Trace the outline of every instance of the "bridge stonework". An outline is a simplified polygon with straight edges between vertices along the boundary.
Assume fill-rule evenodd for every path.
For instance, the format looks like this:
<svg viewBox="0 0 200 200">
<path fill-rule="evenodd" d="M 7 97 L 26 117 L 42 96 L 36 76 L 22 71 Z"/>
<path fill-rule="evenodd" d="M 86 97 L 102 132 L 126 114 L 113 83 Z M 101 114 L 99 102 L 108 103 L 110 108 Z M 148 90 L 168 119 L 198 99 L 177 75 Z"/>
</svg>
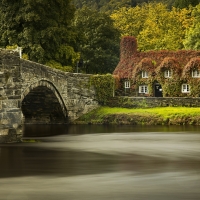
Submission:
<svg viewBox="0 0 200 200">
<path fill-rule="evenodd" d="M 67 124 L 84 114 L 98 107 L 98 102 L 95 97 L 95 89 L 90 83 L 90 75 L 86 74 L 69 73 L 54 69 L 50 67 L 26 60 L 20 59 L 18 53 L 16 52 L 0 49 L 0 143 L 5 142 L 11 142 L 20 140 L 21 136 L 21 128 L 23 123 L 42 124 L 54 124 L 65 123 Z"/>
</svg>

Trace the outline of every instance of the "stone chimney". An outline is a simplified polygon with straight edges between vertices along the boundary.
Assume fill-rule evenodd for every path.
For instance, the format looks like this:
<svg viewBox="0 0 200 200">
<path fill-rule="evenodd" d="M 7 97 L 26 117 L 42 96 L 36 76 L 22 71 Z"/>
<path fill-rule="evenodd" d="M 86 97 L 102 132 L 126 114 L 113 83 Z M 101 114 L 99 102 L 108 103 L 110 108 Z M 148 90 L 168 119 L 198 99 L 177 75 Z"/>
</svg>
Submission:
<svg viewBox="0 0 200 200">
<path fill-rule="evenodd" d="M 125 60 L 123 59 L 128 59 L 132 56 L 137 52 L 137 41 L 135 37 L 131 36 L 126 36 L 122 37 L 120 45 L 120 61 Z"/>
</svg>

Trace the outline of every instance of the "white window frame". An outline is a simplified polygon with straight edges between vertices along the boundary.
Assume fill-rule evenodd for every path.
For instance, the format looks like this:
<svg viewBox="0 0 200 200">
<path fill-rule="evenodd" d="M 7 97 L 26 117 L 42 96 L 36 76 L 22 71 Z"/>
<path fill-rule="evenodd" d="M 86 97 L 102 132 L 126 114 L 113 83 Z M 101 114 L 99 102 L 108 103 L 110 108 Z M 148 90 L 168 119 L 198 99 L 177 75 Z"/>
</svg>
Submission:
<svg viewBox="0 0 200 200">
<path fill-rule="evenodd" d="M 142 71 L 142 78 L 148 78 L 148 72 L 146 71 Z"/>
<path fill-rule="evenodd" d="M 182 84 L 182 93 L 190 93 L 190 85 L 188 84 Z"/>
<path fill-rule="evenodd" d="M 139 93 L 148 94 L 148 86 L 146 85 L 140 85 L 139 88 Z"/>
<path fill-rule="evenodd" d="M 125 81 L 124 84 L 125 89 L 126 88 L 130 88 L 130 81 Z"/>
<path fill-rule="evenodd" d="M 168 70 L 164 71 L 164 77 L 167 78 L 171 78 L 172 76 L 172 71 L 171 70 Z"/>
<path fill-rule="evenodd" d="M 198 70 L 193 70 L 192 73 L 192 77 L 197 78 L 199 78 L 200 76 L 200 71 Z"/>
</svg>

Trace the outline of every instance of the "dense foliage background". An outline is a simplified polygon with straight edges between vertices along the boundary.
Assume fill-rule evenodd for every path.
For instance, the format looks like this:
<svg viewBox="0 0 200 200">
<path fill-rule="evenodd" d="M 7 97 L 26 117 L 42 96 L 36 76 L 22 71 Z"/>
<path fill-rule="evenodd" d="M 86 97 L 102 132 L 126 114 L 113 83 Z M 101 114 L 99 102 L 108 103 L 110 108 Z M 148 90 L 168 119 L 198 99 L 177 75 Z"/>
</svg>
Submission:
<svg viewBox="0 0 200 200">
<path fill-rule="evenodd" d="M 84 70 L 88 73 L 112 73 L 116 66 L 118 62 L 119 56 L 119 41 L 120 35 L 118 29 L 114 25 L 113 21 L 110 16 L 104 13 L 93 10 L 86 7 L 77 10 L 75 13 L 74 23 L 73 24 L 77 34 L 77 50 L 81 53 L 81 57 L 84 61 Z"/>
<path fill-rule="evenodd" d="M 166 49 L 170 50 L 187 49 L 200 49 L 200 7 L 199 0 L 115 0 L 20 0 L 0 0 L 0 46 L 4 48 L 15 48 L 19 46 L 23 48 L 23 57 L 27 59 L 51 66 L 66 71 L 76 72 L 78 66 L 79 72 L 88 73 L 101 74 L 112 73 L 119 60 L 119 48 L 120 38 L 125 35 L 135 36 L 138 41 L 138 49 L 142 51 Z"/>
<path fill-rule="evenodd" d="M 29 59 L 41 63 L 45 63 L 51 60 L 61 63 L 63 65 L 69 65 L 73 64 L 72 55 L 73 57 L 73 49 L 70 48 L 73 38 L 73 34 L 70 28 L 71 20 L 73 19 L 75 10 L 74 6 L 71 4 L 71 0 L 2 0 L 0 3 L 0 24 L 1 22 L 0 31 L 0 44 L 4 47 L 13 45 L 17 45 L 23 47 L 23 52 L 28 55 Z"/>
</svg>

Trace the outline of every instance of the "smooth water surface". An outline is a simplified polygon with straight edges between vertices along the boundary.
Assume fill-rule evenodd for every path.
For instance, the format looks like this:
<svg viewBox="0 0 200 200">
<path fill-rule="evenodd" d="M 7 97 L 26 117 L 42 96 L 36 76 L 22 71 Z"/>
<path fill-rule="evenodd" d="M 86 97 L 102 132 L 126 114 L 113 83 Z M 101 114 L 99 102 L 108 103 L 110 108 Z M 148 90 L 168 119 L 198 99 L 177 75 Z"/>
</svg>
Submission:
<svg viewBox="0 0 200 200">
<path fill-rule="evenodd" d="M 125 200 L 169 200 L 186 199 L 191 200 L 200 198 L 200 127 L 196 126 L 145 126 L 141 127 L 137 126 L 121 126 L 65 125 L 28 125 L 24 127 L 24 142 L 19 144 L 4 144 L 0 145 L 0 200 L 42 200 L 46 199 L 51 200 L 98 200 L 102 199 Z"/>
</svg>

